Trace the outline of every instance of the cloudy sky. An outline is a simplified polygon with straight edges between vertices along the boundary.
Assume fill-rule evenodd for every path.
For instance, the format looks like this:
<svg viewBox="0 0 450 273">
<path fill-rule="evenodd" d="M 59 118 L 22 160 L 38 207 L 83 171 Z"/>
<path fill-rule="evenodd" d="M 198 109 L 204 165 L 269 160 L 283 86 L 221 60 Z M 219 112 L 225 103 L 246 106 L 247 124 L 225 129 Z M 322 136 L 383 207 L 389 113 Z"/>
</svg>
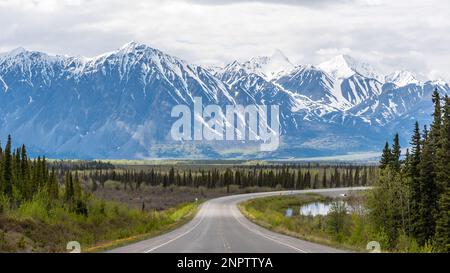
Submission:
<svg viewBox="0 0 450 273">
<path fill-rule="evenodd" d="M 48 0 L 0 0 L 0 52 L 21 46 L 28 49 L 60 54 L 92 56 L 115 49 L 132 40 L 144 43 L 194 63 L 222 65 L 234 59 L 243 60 L 256 55 L 269 55 L 276 49 L 280 49 L 296 64 L 317 64 L 338 54 L 344 53 L 372 63 L 387 71 L 404 68 L 433 79 L 442 78 L 450 82 L 450 1 L 443 0 L 271 0 Z"/>
</svg>

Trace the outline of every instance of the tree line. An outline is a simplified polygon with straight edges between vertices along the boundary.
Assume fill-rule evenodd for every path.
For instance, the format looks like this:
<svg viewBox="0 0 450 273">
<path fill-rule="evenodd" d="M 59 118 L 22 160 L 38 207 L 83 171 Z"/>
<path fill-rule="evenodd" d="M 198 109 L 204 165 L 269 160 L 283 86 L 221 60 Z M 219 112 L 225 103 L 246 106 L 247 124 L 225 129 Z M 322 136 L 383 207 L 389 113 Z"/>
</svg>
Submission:
<svg viewBox="0 0 450 273">
<path fill-rule="evenodd" d="M 4 148 L 0 144 L 0 198 L 8 201 L 0 203 L 0 212 L 3 211 L 5 202 L 12 209 L 18 208 L 23 203 L 32 200 L 37 194 L 45 195 L 45 199 L 54 204 L 58 203 L 77 213 L 87 213 L 80 181 L 77 174 L 73 175 L 70 171 L 56 171 L 53 167 L 50 171 L 46 157 L 38 157 L 34 159 L 28 158 L 25 144 L 15 149 L 12 148 L 12 139 L 9 134 L 6 144 Z M 60 181 L 64 182 L 64 186 L 61 190 Z"/>
<path fill-rule="evenodd" d="M 65 171 L 70 170 L 95 170 L 114 169 L 115 167 L 112 163 L 95 160 L 92 161 L 88 160 L 56 160 L 58 161 L 54 161 L 48 162 L 49 168 L 53 168 L 56 170 L 61 170 Z"/>
<path fill-rule="evenodd" d="M 142 184 L 154 186 L 161 185 L 165 187 L 172 185 L 178 186 L 197 187 L 216 188 L 227 187 L 230 185 L 237 185 L 242 188 L 251 187 L 264 187 L 290 189 L 294 190 L 299 189 L 305 189 L 341 187 L 364 186 L 370 185 L 377 176 L 377 167 L 371 166 L 354 166 L 350 165 L 337 167 L 309 168 L 285 165 L 281 166 L 268 166 L 241 167 L 227 168 L 176 170 L 173 166 L 167 171 L 159 170 L 152 168 L 149 170 L 97 170 L 88 173 L 87 178 L 93 180 L 93 187 L 96 188 L 98 182 L 103 188 L 106 181 L 111 180 L 120 182 L 124 184 L 124 188 L 139 189 Z"/>
<path fill-rule="evenodd" d="M 394 138 L 392 146 L 387 143 L 384 148 L 380 162 L 381 176 L 377 184 L 370 202 L 371 216 L 377 225 L 387 236 L 391 245 L 395 244 L 402 235 L 415 239 L 420 246 L 431 246 L 437 250 L 448 252 L 450 248 L 450 129 L 450 100 L 448 96 L 442 98 L 436 89 L 431 97 L 434 105 L 433 119 L 430 127 L 424 126 L 422 130 L 416 121 L 410 143 L 410 147 L 402 158 L 398 134 Z"/>
</svg>

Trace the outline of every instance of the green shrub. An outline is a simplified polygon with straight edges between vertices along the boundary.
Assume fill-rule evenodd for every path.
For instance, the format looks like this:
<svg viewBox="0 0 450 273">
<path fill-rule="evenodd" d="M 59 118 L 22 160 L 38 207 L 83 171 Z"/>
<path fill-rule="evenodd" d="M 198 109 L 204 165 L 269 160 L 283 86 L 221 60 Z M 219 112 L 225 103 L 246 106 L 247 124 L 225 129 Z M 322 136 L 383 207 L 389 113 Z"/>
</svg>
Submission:
<svg viewBox="0 0 450 273">
<path fill-rule="evenodd" d="M 327 224 L 327 230 L 329 234 L 335 238 L 337 242 L 342 242 L 343 238 L 344 238 L 344 234 L 347 215 L 347 210 L 346 205 L 344 202 L 340 201 L 336 201 L 331 203 L 330 210 L 326 218 Z"/>
</svg>

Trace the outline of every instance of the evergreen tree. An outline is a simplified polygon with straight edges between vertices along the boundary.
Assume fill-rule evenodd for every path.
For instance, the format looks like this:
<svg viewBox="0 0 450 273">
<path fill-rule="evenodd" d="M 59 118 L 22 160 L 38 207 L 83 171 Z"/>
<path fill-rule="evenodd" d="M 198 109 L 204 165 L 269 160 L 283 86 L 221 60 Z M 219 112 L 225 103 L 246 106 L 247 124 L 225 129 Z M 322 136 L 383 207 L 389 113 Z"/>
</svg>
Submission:
<svg viewBox="0 0 450 273">
<path fill-rule="evenodd" d="M 435 176 L 433 165 L 433 145 L 425 127 L 424 131 L 423 150 L 419 165 L 420 172 L 419 183 L 420 195 L 418 212 L 419 216 L 418 222 L 416 223 L 417 227 L 417 232 L 416 237 L 419 243 L 423 244 L 433 236 L 435 229 L 435 220 L 434 216 L 437 212 Z"/>
<path fill-rule="evenodd" d="M 322 188 L 326 188 L 327 186 L 327 181 L 326 168 L 323 173 L 322 180 Z"/>
<path fill-rule="evenodd" d="M 54 169 L 52 169 L 49 179 L 47 183 L 47 191 L 48 195 L 51 200 L 57 200 L 59 195 L 59 187 Z"/>
<path fill-rule="evenodd" d="M 444 104 L 443 111 L 441 131 L 439 140 L 440 144 L 436 152 L 435 168 L 436 174 L 436 183 L 438 187 L 438 193 L 441 194 L 450 186 L 450 98 L 446 95 L 444 99 Z"/>
<path fill-rule="evenodd" d="M 0 141 L 0 194 L 3 194 L 4 183 L 3 170 L 3 160 L 4 156 L 2 146 Z"/>
<path fill-rule="evenodd" d="M 380 162 L 380 168 L 383 169 L 384 169 L 391 163 L 392 159 L 392 155 L 390 147 L 388 142 L 386 142 L 383 151 Z"/>
<path fill-rule="evenodd" d="M 352 183 L 356 186 L 359 186 L 360 184 L 360 171 L 358 167 L 356 167 L 356 168 L 353 181 L 355 183 Z"/>
<path fill-rule="evenodd" d="M 412 225 L 410 229 L 413 237 L 417 238 L 418 235 L 422 233 L 422 225 L 420 219 L 420 205 L 421 201 L 420 176 L 420 170 L 419 165 L 421 160 L 422 154 L 422 141 L 418 122 L 416 121 L 411 142 L 411 153 L 409 161 L 409 173 L 408 173 L 410 184 L 409 186 L 411 202 L 411 216 L 410 216 Z"/>
<path fill-rule="evenodd" d="M 411 157 L 410 154 L 409 149 L 410 148 L 406 149 L 405 158 L 404 162 L 403 160 L 404 166 L 403 170 L 404 174 L 408 175 L 410 172 Z"/>
<path fill-rule="evenodd" d="M 367 167 L 364 167 L 363 174 L 361 178 L 361 184 L 362 186 L 366 186 L 368 183 L 368 176 Z"/>
<path fill-rule="evenodd" d="M 432 95 L 432 100 L 434 105 L 433 120 L 430 129 L 429 137 L 433 150 L 433 152 L 436 152 L 439 147 L 441 143 L 440 139 L 441 131 L 442 117 L 441 102 L 439 93 L 436 88 Z"/>
<path fill-rule="evenodd" d="M 12 194 L 12 161 L 11 148 L 11 144 L 12 140 L 10 135 L 8 135 L 8 139 L 5 148 L 3 159 L 3 169 L 3 181 L 2 189 L 3 193 L 7 196 L 11 196 Z"/>
<path fill-rule="evenodd" d="M 439 251 L 444 252 L 450 252 L 450 187 L 447 187 L 445 191 L 441 196 L 439 202 L 439 213 L 438 218 L 436 224 L 436 228 L 435 241 L 437 245 Z"/>
<path fill-rule="evenodd" d="M 67 203 L 71 204 L 74 200 L 74 188 L 72 179 L 72 175 L 69 170 L 65 175 L 65 186 L 64 199 Z"/>
<path fill-rule="evenodd" d="M 399 137 L 398 133 L 397 133 L 394 138 L 393 143 L 391 156 L 391 164 L 394 171 L 400 171 L 401 164 L 400 160 L 401 152 L 401 148 L 399 142 Z"/>
<path fill-rule="evenodd" d="M 337 188 L 341 187 L 341 179 L 338 168 L 335 168 L 335 172 L 334 175 L 335 179 L 335 183 Z"/>
<path fill-rule="evenodd" d="M 73 181 L 74 199 L 74 200 L 78 201 L 81 200 L 82 195 L 82 191 L 80 182 L 78 174 L 78 172 L 75 172 L 74 180 Z"/>
<path fill-rule="evenodd" d="M 436 152 L 436 162 L 435 166 L 436 174 L 436 182 L 439 198 L 439 203 L 436 222 L 436 229 L 435 240 L 439 251 L 446 252 L 450 252 L 450 98 L 445 95 L 444 102 L 440 140 L 440 144 Z"/>
<path fill-rule="evenodd" d="M 28 160 L 27 153 L 25 145 L 22 145 L 21 150 L 21 157 L 20 166 L 21 178 L 23 186 L 22 192 L 23 196 L 27 199 L 31 199 L 32 192 L 31 192 L 29 179 L 30 179 L 29 175 Z"/>
</svg>

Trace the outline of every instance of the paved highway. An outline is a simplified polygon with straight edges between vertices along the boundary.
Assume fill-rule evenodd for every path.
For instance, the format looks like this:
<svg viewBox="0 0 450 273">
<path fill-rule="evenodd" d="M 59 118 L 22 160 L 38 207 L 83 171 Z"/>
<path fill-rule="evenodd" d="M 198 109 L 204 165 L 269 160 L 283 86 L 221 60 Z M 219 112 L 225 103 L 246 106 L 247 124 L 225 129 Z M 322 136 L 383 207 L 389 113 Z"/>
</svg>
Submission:
<svg viewBox="0 0 450 273">
<path fill-rule="evenodd" d="M 305 241 L 270 231 L 249 221 L 241 214 L 236 205 L 243 201 L 254 198 L 267 196 L 306 193 L 310 192 L 334 196 L 354 190 L 360 190 L 366 188 L 341 188 L 339 189 L 327 189 L 257 193 L 245 194 L 222 197 L 210 200 L 202 204 L 197 214 L 190 222 L 179 228 L 163 235 L 114 249 L 108 252 L 116 252 L 151 253 L 155 252 L 172 253 L 283 253 L 293 252 L 302 253 L 320 252 L 331 253 L 345 251 Z"/>
</svg>

